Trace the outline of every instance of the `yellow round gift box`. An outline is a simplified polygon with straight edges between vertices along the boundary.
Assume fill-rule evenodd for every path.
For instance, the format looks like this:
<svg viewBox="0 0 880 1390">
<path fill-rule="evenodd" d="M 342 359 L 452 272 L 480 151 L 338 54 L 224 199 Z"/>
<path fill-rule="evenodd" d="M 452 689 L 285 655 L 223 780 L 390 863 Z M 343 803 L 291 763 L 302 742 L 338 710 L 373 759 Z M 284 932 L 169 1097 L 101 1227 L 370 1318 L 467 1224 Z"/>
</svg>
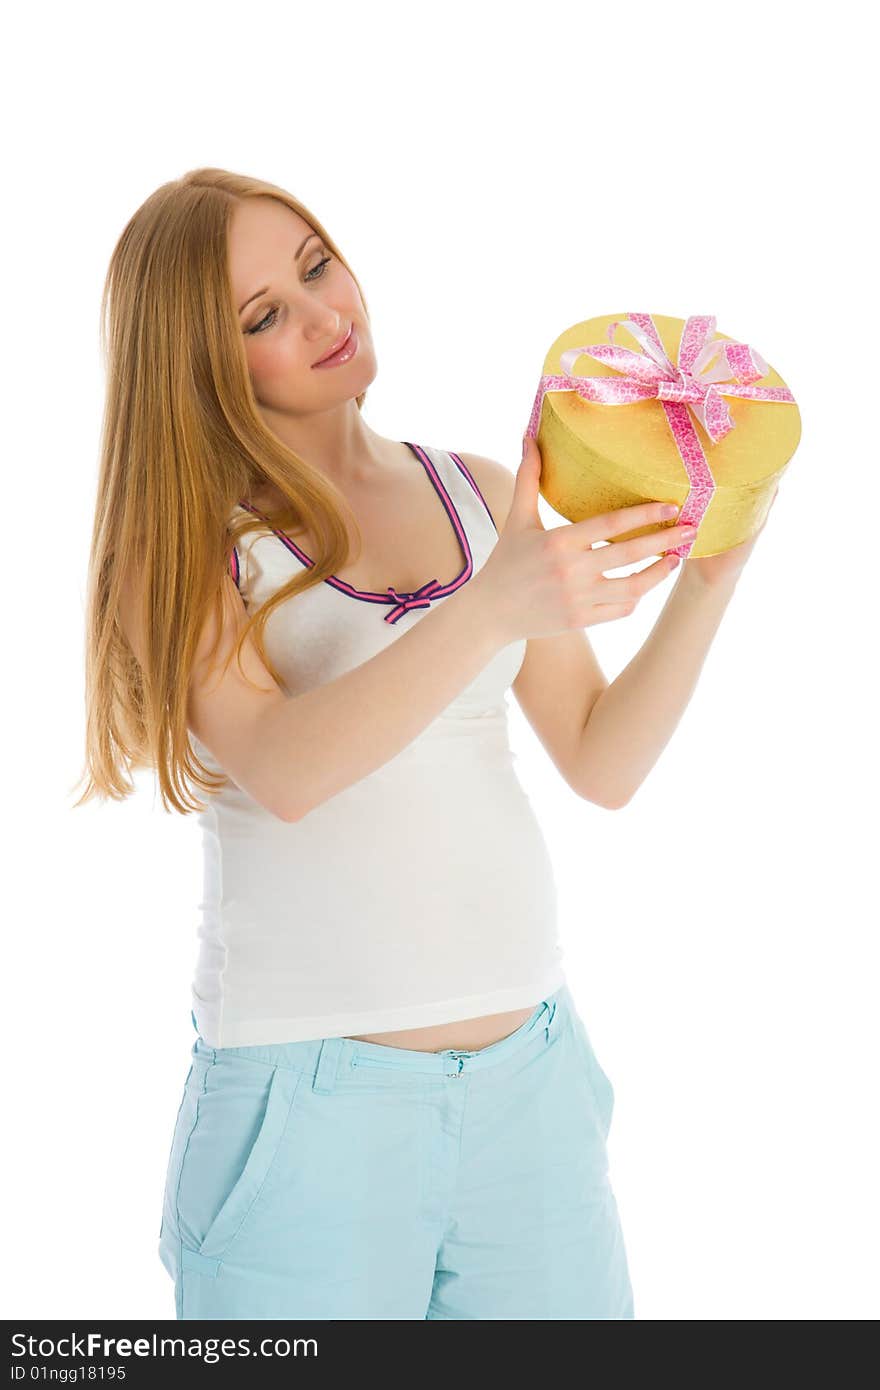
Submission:
<svg viewBox="0 0 880 1390">
<path fill-rule="evenodd" d="M 621 405 L 605 405 L 589 401 L 573 390 L 548 390 L 543 397 L 537 440 L 542 460 L 540 493 L 554 510 L 571 522 L 649 501 L 684 504 L 691 485 L 661 401 L 652 398 Z M 800 413 L 795 403 L 723 396 L 735 426 L 714 445 L 692 411 L 688 410 L 716 486 L 688 555 L 698 557 L 720 553 L 746 541 L 763 526 L 778 481 L 798 445 L 801 432 Z M 570 348 L 609 344 L 608 326 L 628 317 L 623 313 L 578 322 L 559 336 L 545 358 L 542 375 L 561 375 L 561 355 Z M 675 365 L 685 319 L 654 314 L 650 315 L 669 358 Z M 572 375 L 622 377 L 620 372 L 585 353 L 571 365 Z M 615 329 L 613 344 L 644 354 L 642 343 L 621 325 Z M 619 541 L 674 527 L 676 520 L 615 534 L 606 539 Z M 784 387 L 788 385 L 772 367 L 754 386 Z M 748 343 L 748 338 L 733 338 L 716 331 L 712 339 Z"/>
</svg>

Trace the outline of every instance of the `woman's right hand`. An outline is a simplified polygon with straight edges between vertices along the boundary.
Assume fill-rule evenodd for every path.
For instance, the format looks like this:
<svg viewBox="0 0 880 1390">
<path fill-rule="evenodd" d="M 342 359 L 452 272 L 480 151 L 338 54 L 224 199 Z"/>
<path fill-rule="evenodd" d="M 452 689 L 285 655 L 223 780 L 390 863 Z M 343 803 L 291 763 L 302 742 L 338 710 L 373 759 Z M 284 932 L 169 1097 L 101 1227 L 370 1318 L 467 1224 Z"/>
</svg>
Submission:
<svg viewBox="0 0 880 1390">
<path fill-rule="evenodd" d="M 664 530 L 592 550 L 594 541 L 611 541 L 613 537 L 649 525 L 660 525 L 670 521 L 661 502 L 638 504 L 546 530 L 539 518 L 537 502 L 542 459 L 536 441 L 529 437 L 516 477 L 514 494 L 508 518 L 491 555 L 474 578 L 505 641 L 547 636 L 631 615 L 641 597 L 674 571 L 679 557 L 660 554 L 688 540 L 685 527 L 664 525 Z M 633 574 L 608 578 L 602 572 L 636 562 L 656 554 L 656 562 Z"/>
</svg>

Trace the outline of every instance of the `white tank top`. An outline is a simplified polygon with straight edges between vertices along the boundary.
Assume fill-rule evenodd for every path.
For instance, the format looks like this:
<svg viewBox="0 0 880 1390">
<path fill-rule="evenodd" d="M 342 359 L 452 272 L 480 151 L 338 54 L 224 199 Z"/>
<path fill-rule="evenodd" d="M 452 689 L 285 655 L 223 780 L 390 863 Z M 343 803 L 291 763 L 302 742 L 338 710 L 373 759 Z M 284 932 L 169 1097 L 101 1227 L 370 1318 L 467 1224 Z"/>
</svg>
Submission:
<svg viewBox="0 0 880 1390">
<path fill-rule="evenodd" d="M 202 828 L 204 884 L 192 1000 L 197 1031 L 213 1047 L 267 1044 L 428 1026 L 527 1007 L 563 985 L 555 880 L 547 845 L 517 773 L 508 737 L 508 690 L 525 657 L 526 641 L 506 645 L 425 729 L 388 762 L 292 823 L 281 821 L 230 780 L 196 817 Z M 482 493 L 461 458 L 446 451 L 409 444 L 433 487 L 462 551 L 462 570 L 450 584 L 431 579 L 411 593 L 361 591 L 333 576 L 277 607 L 265 626 L 265 644 L 291 696 L 335 679 L 385 648 L 484 565 L 498 537 Z M 232 569 L 247 609 L 259 607 L 310 558 L 290 538 L 266 525 L 243 538 Z M 191 732 L 193 748 L 209 769 L 225 771 Z"/>
</svg>

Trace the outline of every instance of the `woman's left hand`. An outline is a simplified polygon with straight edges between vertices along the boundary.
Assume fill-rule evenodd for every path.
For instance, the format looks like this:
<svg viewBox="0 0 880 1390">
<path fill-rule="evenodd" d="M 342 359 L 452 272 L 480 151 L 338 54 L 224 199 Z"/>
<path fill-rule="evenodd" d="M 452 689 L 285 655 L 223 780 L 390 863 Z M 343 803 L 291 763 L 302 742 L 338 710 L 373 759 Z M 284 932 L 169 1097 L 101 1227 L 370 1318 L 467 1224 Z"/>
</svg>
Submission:
<svg viewBox="0 0 880 1390">
<path fill-rule="evenodd" d="M 765 521 L 754 535 L 742 544 L 715 555 L 685 559 L 686 572 L 710 586 L 735 582 L 751 554 L 757 540 L 765 526 L 778 492 L 778 483 Z"/>
</svg>

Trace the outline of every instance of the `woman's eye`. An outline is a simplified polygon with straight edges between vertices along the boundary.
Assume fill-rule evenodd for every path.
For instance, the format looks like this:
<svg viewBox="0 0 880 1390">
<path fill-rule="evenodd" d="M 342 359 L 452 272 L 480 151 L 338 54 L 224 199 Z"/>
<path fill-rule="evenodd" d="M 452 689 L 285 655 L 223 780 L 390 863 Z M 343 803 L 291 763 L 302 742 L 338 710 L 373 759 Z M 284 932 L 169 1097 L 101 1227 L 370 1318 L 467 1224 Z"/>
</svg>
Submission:
<svg viewBox="0 0 880 1390">
<path fill-rule="evenodd" d="M 261 332 L 271 319 L 273 323 L 275 320 L 276 310 L 272 308 L 266 316 L 253 327 L 247 330 L 248 335 L 252 335 Z"/>
<path fill-rule="evenodd" d="M 329 262 L 331 257 L 327 256 L 322 259 L 307 275 L 305 278 L 310 281 L 314 275 L 316 278 L 320 278 L 324 273 L 324 268 Z M 315 275 L 316 271 L 320 271 L 320 275 Z"/>
<path fill-rule="evenodd" d="M 250 335 L 264 331 L 266 326 L 270 326 L 276 321 L 277 311 L 274 307 L 256 325 L 245 331 Z M 319 279 L 326 273 L 324 269 L 331 259 L 329 256 L 322 259 L 304 278 L 308 281 Z"/>
</svg>

